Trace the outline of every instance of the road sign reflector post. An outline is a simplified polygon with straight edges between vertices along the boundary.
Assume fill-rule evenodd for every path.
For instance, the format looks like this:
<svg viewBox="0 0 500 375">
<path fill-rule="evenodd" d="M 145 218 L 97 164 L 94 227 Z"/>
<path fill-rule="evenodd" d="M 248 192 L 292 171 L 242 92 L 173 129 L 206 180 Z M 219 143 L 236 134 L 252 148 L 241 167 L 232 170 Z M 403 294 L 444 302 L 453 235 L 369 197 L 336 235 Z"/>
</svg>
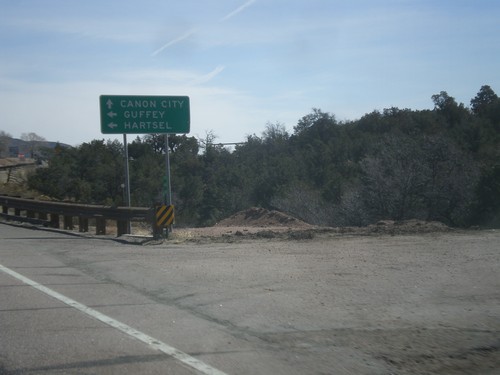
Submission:
<svg viewBox="0 0 500 375">
<path fill-rule="evenodd" d="M 155 233 L 161 233 L 163 230 L 163 228 L 167 228 L 167 237 L 168 235 L 169 228 L 173 225 L 175 216 L 174 215 L 174 205 L 160 205 L 155 208 Z"/>
</svg>

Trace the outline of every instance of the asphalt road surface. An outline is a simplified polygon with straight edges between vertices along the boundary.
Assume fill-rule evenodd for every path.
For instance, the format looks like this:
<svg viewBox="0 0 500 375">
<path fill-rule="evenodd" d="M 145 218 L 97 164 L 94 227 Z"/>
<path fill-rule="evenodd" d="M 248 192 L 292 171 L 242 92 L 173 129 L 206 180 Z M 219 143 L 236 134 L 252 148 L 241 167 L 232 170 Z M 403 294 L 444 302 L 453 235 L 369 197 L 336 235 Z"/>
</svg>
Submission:
<svg viewBox="0 0 500 375">
<path fill-rule="evenodd" d="M 500 374 L 500 232 L 496 230 L 396 236 L 318 236 L 312 239 L 295 241 L 270 239 L 246 240 L 230 243 L 222 242 L 167 244 L 151 246 L 125 245 L 108 239 L 88 238 L 0 224 L 0 374 L 342 374 Z"/>
</svg>

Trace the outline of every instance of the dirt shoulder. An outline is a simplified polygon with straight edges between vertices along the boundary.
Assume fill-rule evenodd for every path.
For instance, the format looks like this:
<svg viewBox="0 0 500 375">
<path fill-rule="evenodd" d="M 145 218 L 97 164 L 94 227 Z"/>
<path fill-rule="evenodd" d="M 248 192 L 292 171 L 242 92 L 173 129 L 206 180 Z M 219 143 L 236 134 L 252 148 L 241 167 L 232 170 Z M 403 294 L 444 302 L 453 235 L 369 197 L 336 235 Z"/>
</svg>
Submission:
<svg viewBox="0 0 500 375">
<path fill-rule="evenodd" d="M 297 373 L 376 374 L 426 375 L 497 374 L 500 367 L 499 287 L 498 266 L 500 262 L 498 248 L 499 230 L 482 230 L 470 231 L 452 230 L 440 224 L 410 221 L 401 223 L 383 222 L 364 228 L 219 227 L 191 230 L 192 239 L 176 246 L 164 245 L 171 251 L 166 262 L 180 267 L 179 276 L 171 285 L 181 285 L 183 280 L 203 280 L 203 284 L 187 289 L 170 290 L 169 298 L 182 300 L 183 306 L 194 309 L 202 308 L 214 321 L 229 322 L 228 327 L 256 341 L 259 347 L 271 349 L 274 356 L 292 364 Z M 299 233 L 310 233 L 312 240 L 292 240 Z"/>
<path fill-rule="evenodd" d="M 351 235 L 356 236 L 379 235 L 420 234 L 438 232 L 450 232 L 455 230 L 439 222 L 429 222 L 418 220 L 396 221 L 386 220 L 364 227 L 323 227 L 311 225 L 293 217 L 277 211 L 272 211 L 260 208 L 252 208 L 236 214 L 218 223 L 214 227 L 191 228 L 175 228 L 170 238 L 177 241 L 193 241 L 197 242 L 210 241 L 233 241 L 258 238 L 306 240 L 321 236 Z"/>
</svg>

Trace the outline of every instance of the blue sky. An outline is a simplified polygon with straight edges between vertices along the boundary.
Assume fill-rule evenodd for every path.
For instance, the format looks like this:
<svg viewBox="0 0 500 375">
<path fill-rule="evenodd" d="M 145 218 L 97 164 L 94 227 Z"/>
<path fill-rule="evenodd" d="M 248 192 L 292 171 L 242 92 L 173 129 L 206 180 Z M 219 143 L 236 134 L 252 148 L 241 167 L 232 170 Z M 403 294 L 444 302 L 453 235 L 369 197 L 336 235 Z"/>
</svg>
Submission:
<svg viewBox="0 0 500 375">
<path fill-rule="evenodd" d="M 340 120 L 354 120 L 372 111 L 392 107 L 419 109 L 433 109 L 431 95 L 444 91 L 467 106 L 483 84 L 488 84 L 500 95 L 500 2 L 496 0 L 229 0 L 99 0 L 0 0 L 0 129 L 18 138 L 22 133 L 34 132 L 50 140 L 76 145 L 96 139 L 122 139 L 100 133 L 98 97 L 102 94 L 125 95 L 189 95 L 191 102 L 191 135 L 201 139 L 211 130 L 220 142 L 240 142 L 251 134 L 261 135 L 268 123 L 281 123 L 291 132 L 299 119 L 315 108 L 334 114 Z"/>
</svg>

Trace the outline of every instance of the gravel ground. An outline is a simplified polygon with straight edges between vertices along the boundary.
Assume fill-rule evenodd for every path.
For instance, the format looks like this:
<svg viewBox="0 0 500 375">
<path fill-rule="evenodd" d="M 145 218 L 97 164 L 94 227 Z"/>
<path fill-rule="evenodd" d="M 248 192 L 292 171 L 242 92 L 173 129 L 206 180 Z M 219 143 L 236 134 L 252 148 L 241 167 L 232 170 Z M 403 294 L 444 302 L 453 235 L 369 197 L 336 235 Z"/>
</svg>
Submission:
<svg viewBox="0 0 500 375">
<path fill-rule="evenodd" d="M 500 374 L 500 278 L 498 274 L 500 263 L 500 232 L 496 230 L 459 231 L 450 229 L 441 224 L 412 221 L 403 223 L 385 222 L 366 228 L 348 228 L 224 227 L 179 230 L 173 241 L 184 244 L 189 251 L 196 248 L 217 261 L 195 268 L 190 278 L 206 280 L 207 290 L 200 290 L 184 304 L 203 305 L 217 320 L 230 322 L 233 327 L 243 327 L 246 332 L 281 350 L 286 349 L 301 367 L 311 358 L 310 373 L 328 373 L 328 362 L 319 362 L 307 354 L 330 353 L 337 363 L 341 352 L 347 374 Z M 217 293 L 212 296 L 210 274 L 226 282 L 217 284 Z M 224 310 L 209 302 L 218 299 L 224 300 Z M 221 248 L 221 241 L 231 246 Z"/>
</svg>

